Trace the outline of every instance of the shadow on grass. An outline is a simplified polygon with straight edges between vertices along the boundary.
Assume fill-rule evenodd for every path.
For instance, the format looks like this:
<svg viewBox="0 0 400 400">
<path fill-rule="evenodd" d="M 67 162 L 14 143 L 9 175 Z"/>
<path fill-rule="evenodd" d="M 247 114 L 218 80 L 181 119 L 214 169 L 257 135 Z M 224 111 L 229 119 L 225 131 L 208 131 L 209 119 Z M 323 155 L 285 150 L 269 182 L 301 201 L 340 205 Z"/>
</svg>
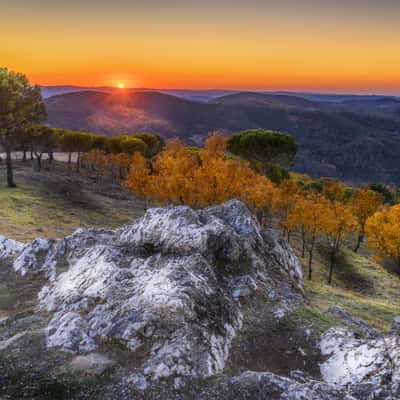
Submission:
<svg viewBox="0 0 400 400">
<path fill-rule="evenodd" d="M 334 280 L 339 286 L 348 290 L 351 290 L 362 295 L 368 296 L 372 296 L 376 295 L 376 289 L 373 278 L 367 275 L 363 272 L 363 266 L 357 267 L 353 259 L 349 259 L 349 256 L 343 251 L 338 255 L 334 271 Z M 324 245 L 320 244 L 318 247 L 318 251 L 324 260 L 323 264 L 326 269 L 326 273 L 328 276 L 328 270 L 330 261 L 328 255 L 330 250 Z M 368 268 L 367 263 L 364 267 Z"/>
<path fill-rule="evenodd" d="M 392 260 L 388 259 L 381 262 L 381 266 L 389 273 L 395 277 L 399 279 L 400 279 L 400 267 Z"/>
</svg>

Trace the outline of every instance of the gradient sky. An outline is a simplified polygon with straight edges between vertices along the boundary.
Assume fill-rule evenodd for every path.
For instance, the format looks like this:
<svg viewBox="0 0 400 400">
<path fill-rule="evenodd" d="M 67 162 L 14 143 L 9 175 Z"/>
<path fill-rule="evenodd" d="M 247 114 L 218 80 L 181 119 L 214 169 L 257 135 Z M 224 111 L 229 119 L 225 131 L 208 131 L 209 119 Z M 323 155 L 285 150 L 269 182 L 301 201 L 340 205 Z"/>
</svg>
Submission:
<svg viewBox="0 0 400 400">
<path fill-rule="evenodd" d="M 33 82 L 41 84 L 72 84 L 93 86 L 114 85 L 121 81 L 132 87 L 184 88 L 288 89 L 295 90 L 400 93 L 400 0 L 196 0 L 99 0 L 0 0 L 0 65 L 26 73 Z"/>
</svg>

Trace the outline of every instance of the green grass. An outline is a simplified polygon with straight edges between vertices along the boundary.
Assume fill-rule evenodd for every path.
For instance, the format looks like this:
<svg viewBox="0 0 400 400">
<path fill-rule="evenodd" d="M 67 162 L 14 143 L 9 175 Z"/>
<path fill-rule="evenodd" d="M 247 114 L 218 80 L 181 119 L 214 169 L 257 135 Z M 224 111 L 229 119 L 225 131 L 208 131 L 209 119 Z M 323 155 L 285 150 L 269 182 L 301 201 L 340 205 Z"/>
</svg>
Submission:
<svg viewBox="0 0 400 400">
<path fill-rule="evenodd" d="M 0 188 L 0 230 L 1 234 L 21 240 L 30 240 L 37 236 L 56 237 L 71 233 L 76 227 L 101 226 L 105 226 L 114 228 L 133 220 L 133 214 L 127 210 L 122 208 L 114 209 L 112 205 L 92 210 L 83 205 L 70 205 L 68 201 L 53 197 L 41 192 L 32 192 L 32 188 L 28 186 L 22 186 L 16 189 Z"/>
<path fill-rule="evenodd" d="M 109 197 L 105 188 L 104 194 L 99 191 L 94 192 L 92 186 L 75 187 L 76 183 L 72 181 L 67 193 L 53 188 L 53 184 L 57 179 L 57 175 L 48 172 L 36 174 L 28 167 L 24 168 L 19 167 L 16 174 L 17 188 L 0 187 L 0 234 L 17 240 L 28 241 L 39 236 L 43 237 L 58 238 L 69 234 L 79 227 L 104 227 L 115 228 L 127 223 L 131 223 L 143 212 L 140 204 L 135 204 L 134 200 L 121 199 Z M 0 171 L 0 186 L 4 185 L 4 171 Z M 67 182 L 62 188 L 68 187 L 68 181 L 66 177 L 61 177 Z"/>
<path fill-rule="evenodd" d="M 336 320 L 320 312 L 315 309 L 308 307 L 303 307 L 295 310 L 294 316 L 304 321 L 310 322 L 313 326 L 318 328 L 319 332 L 321 333 L 333 326 L 337 326 L 338 324 Z"/>
<path fill-rule="evenodd" d="M 393 317 L 400 315 L 400 277 L 396 274 L 390 272 L 375 262 L 369 257 L 354 253 L 349 247 L 344 247 L 339 257 L 335 271 L 332 285 L 326 284 L 329 261 L 327 255 L 327 249 L 322 245 L 318 246 L 315 256 L 313 278 L 310 282 L 307 278 L 307 258 L 302 258 L 300 252 L 300 241 L 298 237 L 294 237 L 291 243 L 303 266 L 304 276 L 304 285 L 309 306 L 299 311 L 302 317 L 307 320 L 312 320 L 316 316 L 316 325 L 322 327 L 319 314 L 331 306 L 338 305 L 356 317 L 364 320 L 373 326 L 384 331 L 389 331 Z"/>
</svg>

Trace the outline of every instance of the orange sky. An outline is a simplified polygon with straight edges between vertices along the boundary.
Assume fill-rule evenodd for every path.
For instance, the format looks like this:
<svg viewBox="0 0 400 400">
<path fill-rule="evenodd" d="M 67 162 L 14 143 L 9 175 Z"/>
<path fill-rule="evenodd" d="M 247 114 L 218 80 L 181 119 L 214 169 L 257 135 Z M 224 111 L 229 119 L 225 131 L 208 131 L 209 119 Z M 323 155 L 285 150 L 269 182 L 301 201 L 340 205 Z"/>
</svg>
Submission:
<svg viewBox="0 0 400 400">
<path fill-rule="evenodd" d="M 71 84 L 91 86 L 112 85 L 122 82 L 131 87 L 275 89 L 400 93 L 400 0 L 335 0 L 282 0 L 278 1 L 258 0 L 205 0 L 201 1 L 159 0 L 115 0 L 111 1 L 45 0 L 0 0 L 0 38 L 0 65 L 26 73 L 33 82 L 46 85 Z"/>
</svg>

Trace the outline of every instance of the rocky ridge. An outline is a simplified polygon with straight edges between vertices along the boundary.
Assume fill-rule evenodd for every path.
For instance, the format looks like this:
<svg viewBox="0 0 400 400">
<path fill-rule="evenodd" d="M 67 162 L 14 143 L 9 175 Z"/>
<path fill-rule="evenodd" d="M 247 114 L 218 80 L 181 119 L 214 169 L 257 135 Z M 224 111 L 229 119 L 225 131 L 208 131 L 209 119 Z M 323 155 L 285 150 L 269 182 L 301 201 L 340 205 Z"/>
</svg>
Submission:
<svg viewBox="0 0 400 400">
<path fill-rule="evenodd" d="M 115 230 L 80 229 L 61 240 L 37 239 L 25 245 L 6 238 L 0 238 L 0 263 L 10 264 L 22 280 L 40 276 L 45 280 L 39 292 L 36 309 L 33 316 L 6 322 L 12 329 L 0 331 L 0 351 L 10 352 L 18 342 L 23 342 L 33 326 L 43 340 L 43 346 L 49 354 L 64 354 L 72 365 L 88 365 L 102 372 L 112 366 L 116 371 L 116 387 L 124 388 L 117 398 L 158 398 L 154 391 L 166 382 L 165 398 L 182 398 L 189 383 L 223 373 L 235 339 L 247 317 L 245 304 L 252 299 L 267 304 L 269 313 L 278 321 L 304 302 L 301 267 L 289 246 L 272 231 L 262 229 L 243 203 L 233 200 L 222 205 L 196 211 L 184 206 L 149 209 L 137 223 Z M 301 371 L 295 371 L 285 378 L 269 372 L 244 372 L 235 376 L 223 375 L 211 382 L 204 380 L 201 389 L 185 398 L 292 399 L 365 399 L 360 395 L 366 387 L 373 386 L 374 399 L 391 399 L 398 391 L 400 349 L 397 330 L 387 337 L 359 322 L 370 333 L 363 337 L 348 328 L 334 328 L 323 335 L 318 345 L 325 360 L 321 365 L 322 382 Z M 102 353 L 115 347 L 125 349 L 124 356 L 128 361 L 119 363 Z M 122 397 L 127 387 L 139 392 L 133 397 Z M 102 361 L 105 367 L 94 367 Z M 23 326 L 24 331 L 15 327 Z"/>
</svg>

